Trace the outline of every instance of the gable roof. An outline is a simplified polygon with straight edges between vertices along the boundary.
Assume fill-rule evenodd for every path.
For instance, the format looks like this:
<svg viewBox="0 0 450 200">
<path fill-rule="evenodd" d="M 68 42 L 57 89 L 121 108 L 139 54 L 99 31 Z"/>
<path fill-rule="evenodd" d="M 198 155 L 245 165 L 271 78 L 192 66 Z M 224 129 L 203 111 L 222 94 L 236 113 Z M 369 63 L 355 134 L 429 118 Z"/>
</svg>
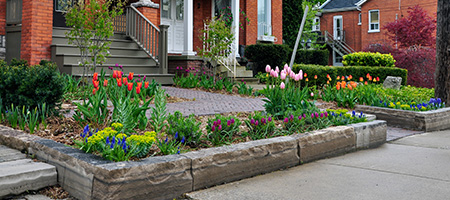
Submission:
<svg viewBox="0 0 450 200">
<path fill-rule="evenodd" d="M 360 5 L 367 1 L 368 0 L 327 0 L 320 8 L 320 10 L 321 8 L 323 13 L 334 12 L 347 11 L 354 10 L 358 10 L 359 6 L 356 4 L 360 4 Z"/>
</svg>

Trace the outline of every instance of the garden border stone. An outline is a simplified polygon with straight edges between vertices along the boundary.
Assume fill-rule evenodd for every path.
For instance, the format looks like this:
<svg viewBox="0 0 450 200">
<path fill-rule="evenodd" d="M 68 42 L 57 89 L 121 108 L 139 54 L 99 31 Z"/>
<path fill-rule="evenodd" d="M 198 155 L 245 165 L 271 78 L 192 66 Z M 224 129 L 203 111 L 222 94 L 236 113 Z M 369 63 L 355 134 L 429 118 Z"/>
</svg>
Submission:
<svg viewBox="0 0 450 200">
<path fill-rule="evenodd" d="M 450 107 L 427 111 L 419 112 L 415 111 L 395 109 L 379 107 L 360 105 L 355 106 L 355 110 L 375 115 L 377 119 L 383 120 L 387 121 L 387 125 L 416 130 L 422 130 L 426 132 L 436 131 L 441 130 L 450 129 Z"/>
<path fill-rule="evenodd" d="M 0 143 L 34 155 L 39 159 L 56 166 L 58 174 L 58 183 L 73 196 L 80 199 L 172 199 L 188 192 L 262 174 L 312 161 L 353 151 L 363 148 L 375 147 L 384 143 L 386 136 L 386 121 L 377 121 L 361 123 L 351 125 L 332 127 L 299 135 L 285 136 L 248 142 L 225 146 L 212 148 L 176 155 L 150 157 L 139 161 L 113 162 L 92 154 L 87 154 L 81 151 L 50 140 L 45 139 L 0 125 Z"/>
</svg>

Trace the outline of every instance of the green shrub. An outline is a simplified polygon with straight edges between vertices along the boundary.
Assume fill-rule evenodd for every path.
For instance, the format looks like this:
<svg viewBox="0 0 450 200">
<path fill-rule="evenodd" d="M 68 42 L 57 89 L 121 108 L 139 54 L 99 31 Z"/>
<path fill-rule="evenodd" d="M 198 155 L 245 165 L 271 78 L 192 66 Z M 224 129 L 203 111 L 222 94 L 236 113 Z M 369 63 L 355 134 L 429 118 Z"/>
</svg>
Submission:
<svg viewBox="0 0 450 200">
<path fill-rule="evenodd" d="M 345 76 L 352 75 L 355 82 L 361 77 L 365 78 L 368 73 L 373 77 L 379 77 L 381 84 L 387 76 L 397 76 L 402 78 L 402 85 L 407 85 L 407 76 L 408 72 L 407 70 L 395 67 L 375 67 L 353 66 L 339 67 L 329 66 L 311 65 L 301 64 L 297 64 L 293 66 L 293 72 L 298 73 L 300 69 L 305 73 L 307 73 L 308 82 L 302 80 L 302 84 L 307 83 L 310 85 L 316 85 L 321 86 L 327 83 L 328 79 L 326 74 L 329 74 L 331 78 L 330 84 L 334 85 L 336 80 L 336 76 Z M 317 79 L 314 79 L 314 75 L 318 75 Z"/>
<path fill-rule="evenodd" d="M 294 62 L 297 64 L 307 64 L 324 65 L 324 66 L 328 65 L 329 55 L 329 51 L 325 49 L 326 50 L 304 50 L 302 49 L 297 51 L 296 56 Z"/>
<path fill-rule="evenodd" d="M 391 54 L 386 54 L 366 52 L 358 52 L 350 54 L 344 56 L 343 58 L 343 62 L 344 66 L 370 66 L 389 67 L 394 67 L 395 62 L 396 62 Z"/>
<path fill-rule="evenodd" d="M 58 71 L 56 65 L 48 62 L 41 62 L 43 65 L 28 66 L 26 61 L 12 61 L 12 64 L 8 66 L 3 63 L 0 69 L 0 97 L 2 100 L 3 107 L 9 107 L 13 104 L 18 107 L 26 106 L 24 107 L 34 108 L 45 103 L 49 108 L 53 109 L 60 100 L 63 94 L 65 85 L 63 78 Z"/>
<path fill-rule="evenodd" d="M 292 51 L 287 45 L 271 44 L 257 44 L 253 45 L 248 45 L 245 50 L 245 55 L 250 61 L 255 62 L 253 71 L 255 75 L 259 72 L 265 72 L 265 66 L 268 65 L 272 66 L 274 69 L 276 65 L 277 66 L 281 67 L 288 62 L 289 56 Z"/>
</svg>

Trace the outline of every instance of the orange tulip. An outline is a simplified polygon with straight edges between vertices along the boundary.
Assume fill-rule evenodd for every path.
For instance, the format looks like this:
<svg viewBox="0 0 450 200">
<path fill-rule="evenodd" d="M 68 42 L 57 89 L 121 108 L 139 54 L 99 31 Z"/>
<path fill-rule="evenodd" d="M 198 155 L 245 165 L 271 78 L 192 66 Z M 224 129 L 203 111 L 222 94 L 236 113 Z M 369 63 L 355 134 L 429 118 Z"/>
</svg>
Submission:
<svg viewBox="0 0 450 200">
<path fill-rule="evenodd" d="M 367 85 L 368 85 L 368 82 L 366 80 L 364 84 Z"/>
<path fill-rule="evenodd" d="M 308 82 L 309 81 L 307 77 L 305 81 Z"/>
<path fill-rule="evenodd" d="M 363 82 L 363 77 L 360 77 L 359 80 L 361 82 Z"/>
<path fill-rule="evenodd" d="M 98 74 L 96 71 L 93 75 L 93 80 L 96 81 L 98 80 Z"/>
<path fill-rule="evenodd" d="M 123 78 L 123 84 L 127 85 L 128 83 L 128 82 L 127 78 Z"/>
<path fill-rule="evenodd" d="M 131 80 L 133 79 L 134 73 L 133 72 L 129 72 L 128 79 Z"/>
<path fill-rule="evenodd" d="M 141 87 L 136 87 L 136 93 L 139 94 L 140 94 L 141 90 Z"/>
<path fill-rule="evenodd" d="M 147 89 L 149 86 L 149 82 L 145 82 L 144 84 L 144 88 Z"/>
<path fill-rule="evenodd" d="M 345 77 L 343 76 L 342 75 L 341 80 L 345 80 Z"/>
<path fill-rule="evenodd" d="M 103 86 L 106 87 L 107 87 L 108 84 L 108 80 L 106 78 L 103 83 Z"/>
<path fill-rule="evenodd" d="M 366 76 L 366 78 L 369 78 L 370 76 L 369 72 Z"/>
<path fill-rule="evenodd" d="M 117 72 L 119 71 L 115 70 L 113 72 L 113 76 L 112 74 L 113 78 L 117 78 Z"/>
<path fill-rule="evenodd" d="M 327 84 L 330 84 L 330 81 L 328 79 Z"/>
<path fill-rule="evenodd" d="M 307 77 L 307 73 L 304 73 L 304 77 Z"/>
<path fill-rule="evenodd" d="M 328 73 L 326 77 L 329 79 L 330 79 L 330 75 Z"/>
<path fill-rule="evenodd" d="M 370 80 L 368 81 L 372 81 L 372 77 L 370 75 L 368 79 Z"/>
<path fill-rule="evenodd" d="M 129 92 L 130 91 L 133 89 L 133 83 L 131 82 L 132 83 L 128 83 L 127 87 L 129 88 L 127 88 Z"/>
<path fill-rule="evenodd" d="M 378 77 L 376 79 L 378 83 L 380 80 L 380 78 Z"/>
<path fill-rule="evenodd" d="M 353 78 L 352 75 L 349 75 L 348 78 L 348 80 L 351 80 Z"/>
<path fill-rule="evenodd" d="M 97 90 L 95 87 L 93 90 L 93 95 L 95 95 Z"/>
<path fill-rule="evenodd" d="M 351 84 L 348 84 L 348 89 L 350 90 L 354 89 L 353 88 Z"/>
<path fill-rule="evenodd" d="M 336 80 L 340 80 L 340 76 L 337 76 Z"/>
<path fill-rule="evenodd" d="M 117 71 L 117 78 L 121 79 L 122 77 L 123 72 L 121 71 Z"/>
<path fill-rule="evenodd" d="M 117 84 L 120 88 L 122 85 L 122 80 L 118 78 L 117 80 L 116 78 Z"/>
<path fill-rule="evenodd" d="M 344 81 L 341 82 L 341 87 L 344 88 L 346 87 L 346 82 Z"/>
<path fill-rule="evenodd" d="M 336 89 L 339 90 L 340 90 L 340 84 L 338 84 L 340 83 L 336 84 Z"/>
<path fill-rule="evenodd" d="M 142 82 L 138 82 L 137 85 L 138 88 L 140 89 L 142 86 Z"/>
<path fill-rule="evenodd" d="M 357 87 L 357 83 L 352 81 L 351 84 L 353 88 L 356 88 Z"/>
<path fill-rule="evenodd" d="M 317 75 L 316 76 L 315 74 L 314 79 L 317 79 Z"/>
</svg>

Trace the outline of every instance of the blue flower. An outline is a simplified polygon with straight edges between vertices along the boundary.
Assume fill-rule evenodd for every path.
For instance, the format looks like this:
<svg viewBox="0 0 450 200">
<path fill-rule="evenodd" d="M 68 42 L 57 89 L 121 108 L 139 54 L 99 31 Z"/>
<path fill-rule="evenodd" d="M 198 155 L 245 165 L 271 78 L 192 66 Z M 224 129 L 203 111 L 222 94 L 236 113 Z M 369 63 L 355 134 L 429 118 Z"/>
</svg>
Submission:
<svg viewBox="0 0 450 200">
<path fill-rule="evenodd" d="M 107 146 L 110 142 L 109 137 L 110 136 L 107 136 L 106 141 Z"/>
<path fill-rule="evenodd" d="M 384 106 L 387 107 L 386 101 L 385 103 L 384 101 Z"/>
<path fill-rule="evenodd" d="M 185 136 L 184 135 L 182 139 L 181 142 L 182 143 L 186 142 L 185 141 Z"/>
<path fill-rule="evenodd" d="M 384 102 L 382 100 L 378 101 L 380 102 L 380 104 Z"/>
<path fill-rule="evenodd" d="M 178 132 L 176 132 L 175 137 L 175 139 L 178 138 Z"/>
<path fill-rule="evenodd" d="M 443 103 L 442 102 L 440 98 L 437 98 L 437 103 L 439 104 Z"/>
<path fill-rule="evenodd" d="M 180 154 L 180 147 L 178 147 L 177 155 L 178 154 Z"/>
<path fill-rule="evenodd" d="M 353 109 L 352 114 L 352 116 L 355 116 L 355 111 Z"/>
<path fill-rule="evenodd" d="M 166 135 L 166 138 L 164 142 L 166 145 L 168 142 L 168 137 Z"/>
<path fill-rule="evenodd" d="M 84 128 L 83 133 L 85 134 L 89 133 L 89 125 L 86 125 Z"/>
</svg>

